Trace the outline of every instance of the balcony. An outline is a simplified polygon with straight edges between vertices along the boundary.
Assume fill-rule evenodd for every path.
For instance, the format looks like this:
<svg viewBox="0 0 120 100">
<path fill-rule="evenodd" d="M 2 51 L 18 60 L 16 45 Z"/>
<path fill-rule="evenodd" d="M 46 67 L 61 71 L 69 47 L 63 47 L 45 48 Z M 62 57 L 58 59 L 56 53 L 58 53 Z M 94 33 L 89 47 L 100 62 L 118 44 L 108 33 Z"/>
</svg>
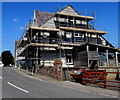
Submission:
<svg viewBox="0 0 120 100">
<path fill-rule="evenodd" d="M 58 28 L 59 26 L 62 27 L 72 27 L 85 29 L 87 28 L 88 30 L 89 26 L 85 24 L 84 25 L 71 23 L 62 22 L 58 23 L 60 22 L 55 22 L 55 24 Z"/>
<path fill-rule="evenodd" d="M 32 43 L 36 43 L 49 44 L 58 44 L 59 43 L 59 39 L 55 38 L 47 38 L 39 37 L 36 39 L 31 41 Z"/>
<path fill-rule="evenodd" d="M 88 43 L 98 44 L 102 44 L 102 40 L 99 38 L 85 38 L 79 37 L 75 37 L 72 39 L 68 38 L 63 40 L 63 43 L 67 43 L 71 44 L 69 43 L 74 44 L 82 44 L 87 42 Z"/>
</svg>

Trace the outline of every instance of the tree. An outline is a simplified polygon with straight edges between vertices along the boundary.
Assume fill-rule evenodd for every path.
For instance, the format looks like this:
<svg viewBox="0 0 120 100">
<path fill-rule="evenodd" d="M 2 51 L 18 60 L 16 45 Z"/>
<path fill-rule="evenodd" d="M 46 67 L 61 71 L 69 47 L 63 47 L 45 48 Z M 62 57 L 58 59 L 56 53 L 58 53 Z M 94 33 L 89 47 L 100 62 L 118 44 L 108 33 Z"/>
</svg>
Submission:
<svg viewBox="0 0 120 100">
<path fill-rule="evenodd" d="M 10 51 L 3 51 L 1 55 L 2 61 L 2 62 L 4 65 L 5 66 L 9 66 L 10 64 L 13 65 L 15 64 L 15 62 L 14 58 L 11 53 Z"/>
</svg>

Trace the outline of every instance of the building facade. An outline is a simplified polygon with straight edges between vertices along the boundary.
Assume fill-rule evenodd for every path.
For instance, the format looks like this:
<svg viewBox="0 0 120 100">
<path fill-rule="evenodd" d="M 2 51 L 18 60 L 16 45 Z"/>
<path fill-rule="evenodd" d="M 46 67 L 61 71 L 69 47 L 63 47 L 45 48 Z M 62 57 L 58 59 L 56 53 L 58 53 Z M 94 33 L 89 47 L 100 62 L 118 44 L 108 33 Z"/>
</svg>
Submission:
<svg viewBox="0 0 120 100">
<path fill-rule="evenodd" d="M 35 68 L 42 65 L 47 66 L 53 66 L 53 64 L 56 59 L 60 59 L 62 62 L 62 67 L 71 67 L 88 68 L 92 69 L 101 67 L 102 66 L 118 66 L 118 55 L 117 57 L 118 50 L 103 37 L 103 35 L 108 33 L 106 31 L 102 31 L 95 29 L 94 23 L 95 19 L 95 13 L 93 12 L 84 12 L 80 13 L 75 10 L 71 5 L 67 5 L 66 7 L 59 11 L 55 13 L 44 12 L 35 10 L 34 13 L 34 19 L 30 21 L 23 36 L 22 36 L 21 40 L 17 41 L 16 42 L 15 51 L 16 65 L 20 64 L 23 67 L 31 67 L 31 66 Z"/>
</svg>

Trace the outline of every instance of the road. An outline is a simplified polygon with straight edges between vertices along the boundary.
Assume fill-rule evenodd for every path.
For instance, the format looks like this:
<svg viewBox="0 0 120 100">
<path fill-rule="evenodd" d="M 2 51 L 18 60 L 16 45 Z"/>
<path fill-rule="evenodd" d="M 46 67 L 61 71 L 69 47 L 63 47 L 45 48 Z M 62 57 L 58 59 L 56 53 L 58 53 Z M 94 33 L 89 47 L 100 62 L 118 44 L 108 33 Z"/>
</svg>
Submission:
<svg viewBox="0 0 120 100">
<path fill-rule="evenodd" d="M 2 80 L 2 98 L 117 98 L 117 97 L 109 95 L 103 95 L 99 93 L 95 93 L 87 91 L 85 91 L 81 89 L 75 89 L 65 86 L 59 85 L 59 82 L 53 82 L 45 81 L 41 79 L 38 80 L 34 78 L 29 77 L 26 75 L 20 73 L 12 68 L 2 68 L 2 76 L 0 76 L 0 80 Z"/>
</svg>

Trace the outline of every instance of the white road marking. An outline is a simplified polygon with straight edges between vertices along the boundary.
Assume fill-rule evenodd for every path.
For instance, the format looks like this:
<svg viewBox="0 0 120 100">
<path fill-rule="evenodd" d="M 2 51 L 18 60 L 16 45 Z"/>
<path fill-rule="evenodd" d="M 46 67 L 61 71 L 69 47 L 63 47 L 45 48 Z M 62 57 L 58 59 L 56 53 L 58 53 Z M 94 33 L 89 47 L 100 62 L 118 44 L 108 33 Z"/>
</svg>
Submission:
<svg viewBox="0 0 120 100">
<path fill-rule="evenodd" d="M 84 90 L 80 90 L 85 92 L 89 92 L 91 91 Z"/>
<path fill-rule="evenodd" d="M 0 77 L 1 80 L 4 78 Z"/>
<path fill-rule="evenodd" d="M 106 94 L 100 93 L 98 93 L 100 95 L 109 96 L 111 96 Z"/>
<path fill-rule="evenodd" d="M 22 91 L 26 93 L 30 93 L 28 91 L 21 88 L 17 86 L 16 86 L 13 84 L 9 82 L 7 82 L 8 84 Z"/>
</svg>

